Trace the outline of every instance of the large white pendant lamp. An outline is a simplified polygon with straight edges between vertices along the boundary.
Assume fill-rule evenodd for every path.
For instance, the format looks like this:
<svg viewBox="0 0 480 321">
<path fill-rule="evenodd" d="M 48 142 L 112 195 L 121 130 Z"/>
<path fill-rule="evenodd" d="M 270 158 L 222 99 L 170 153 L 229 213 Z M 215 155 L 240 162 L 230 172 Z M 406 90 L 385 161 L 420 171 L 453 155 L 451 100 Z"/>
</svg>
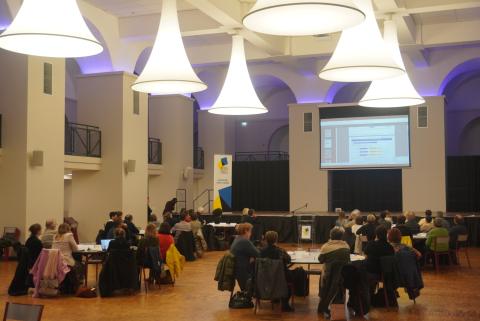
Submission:
<svg viewBox="0 0 480 321">
<path fill-rule="evenodd" d="M 315 35 L 340 31 L 359 24 L 365 19 L 365 15 L 357 6 L 354 0 L 276 0 L 258 0 L 255 4 L 243 19 L 243 24 L 249 29 L 257 32 L 274 35 L 295 36 Z"/>
<path fill-rule="evenodd" d="M 18 13 L 11 24 L 0 36 L 0 47 L 7 50 L 24 54 L 48 57 L 81 57 L 95 55 L 103 51 L 103 47 L 91 32 L 86 24 L 78 7 L 76 0 L 24 0 L 22 5 Z"/>
<path fill-rule="evenodd" d="M 156 39 L 149 58 L 144 69 L 131 88 L 136 91 L 147 93 L 164 95 L 171 94 L 183 94 L 197 92 L 207 89 L 207 85 L 201 81 L 195 73 L 189 61 L 183 44 L 178 21 L 176 0 L 163 0 L 160 23 Z"/>
<path fill-rule="evenodd" d="M 365 21 L 359 25 L 345 30 L 342 33 L 336 48 L 330 60 L 325 67 L 319 74 L 321 78 L 332 81 L 345 82 L 363 82 L 394 77 L 405 73 L 404 67 L 399 65 L 394 59 L 388 47 L 382 37 L 378 27 L 373 9 L 371 0 L 355 0 L 358 5 L 366 15 Z"/>
<path fill-rule="evenodd" d="M 214 114 L 229 115 L 247 115 L 260 114 L 268 112 L 267 108 L 262 104 L 256 93 L 249 75 L 245 56 L 244 43 L 243 37 L 239 35 L 234 35 L 233 38 L 231 58 L 226 78 L 222 89 L 218 98 L 212 107 L 207 111 Z"/>
<path fill-rule="evenodd" d="M 415 89 L 407 73 L 402 75 L 388 79 L 373 81 L 364 97 L 361 100 L 359 104 L 366 107 L 386 108 L 391 107 L 403 107 L 423 104 L 425 101 L 418 93 Z M 393 21 L 386 21 L 384 27 L 384 39 L 390 47 L 396 61 L 404 68 L 404 63 L 401 54 L 399 46 L 396 26 Z"/>
</svg>

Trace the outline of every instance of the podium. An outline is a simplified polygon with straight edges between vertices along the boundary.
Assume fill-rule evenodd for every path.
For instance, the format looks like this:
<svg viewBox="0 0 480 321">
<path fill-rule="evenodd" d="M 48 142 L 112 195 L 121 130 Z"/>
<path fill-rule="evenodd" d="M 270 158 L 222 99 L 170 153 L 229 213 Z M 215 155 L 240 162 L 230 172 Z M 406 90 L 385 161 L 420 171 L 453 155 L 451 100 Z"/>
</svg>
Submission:
<svg viewBox="0 0 480 321">
<path fill-rule="evenodd" d="M 300 216 L 296 216 L 297 220 L 297 226 L 298 230 L 297 239 L 298 247 L 300 247 L 301 243 L 306 242 L 310 242 L 312 246 L 313 247 L 314 247 L 315 241 L 315 235 L 314 216 L 312 215 L 298 215 Z"/>
</svg>

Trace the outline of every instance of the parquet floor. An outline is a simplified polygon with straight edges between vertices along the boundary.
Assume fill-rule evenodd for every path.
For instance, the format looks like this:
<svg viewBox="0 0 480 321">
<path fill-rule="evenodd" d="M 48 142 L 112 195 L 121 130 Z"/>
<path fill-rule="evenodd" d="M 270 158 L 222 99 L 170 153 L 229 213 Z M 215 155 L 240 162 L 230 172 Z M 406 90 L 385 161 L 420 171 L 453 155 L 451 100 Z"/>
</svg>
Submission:
<svg viewBox="0 0 480 321">
<path fill-rule="evenodd" d="M 265 304 L 259 315 L 254 315 L 252 310 L 228 310 L 229 293 L 217 291 L 216 284 L 213 279 L 217 262 L 222 255 L 222 252 L 208 252 L 202 259 L 187 264 L 181 277 L 174 287 L 164 286 L 161 290 L 151 291 L 147 295 L 143 292 L 133 296 L 106 298 L 83 299 L 74 297 L 62 297 L 54 299 L 34 299 L 29 296 L 17 297 L 9 297 L 6 292 L 16 266 L 16 262 L 0 262 L 0 316 L 3 315 L 4 304 L 7 300 L 11 302 L 45 304 L 43 321 L 63 320 L 70 321 L 109 321 L 132 320 L 151 321 L 156 320 L 189 321 L 201 321 L 274 320 L 323 320 L 316 312 L 318 287 L 318 277 L 311 277 L 311 296 L 305 299 L 296 297 L 296 312 L 281 315 L 270 310 L 269 304 Z M 473 267 L 445 267 L 438 274 L 428 267 L 424 272 L 425 287 L 415 306 L 405 295 L 402 290 L 398 309 L 373 309 L 369 315 L 369 320 L 390 321 L 418 320 L 431 321 L 480 321 L 480 248 L 471 248 L 470 253 Z M 90 283 L 94 283 L 94 274 L 92 270 Z"/>
</svg>

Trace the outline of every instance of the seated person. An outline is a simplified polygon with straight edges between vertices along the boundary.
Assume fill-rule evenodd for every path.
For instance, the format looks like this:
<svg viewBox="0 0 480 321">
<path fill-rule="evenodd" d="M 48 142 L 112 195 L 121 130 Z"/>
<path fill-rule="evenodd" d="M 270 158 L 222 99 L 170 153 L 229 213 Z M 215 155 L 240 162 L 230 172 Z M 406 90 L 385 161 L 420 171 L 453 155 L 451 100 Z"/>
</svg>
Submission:
<svg viewBox="0 0 480 321">
<path fill-rule="evenodd" d="M 400 215 L 397 219 L 397 223 L 396 228 L 401 231 L 402 236 L 409 236 L 413 243 L 413 235 L 410 229 L 405 225 L 406 221 L 406 217 L 404 215 Z"/>
<path fill-rule="evenodd" d="M 114 230 L 114 239 L 109 243 L 108 250 L 109 252 L 113 250 L 129 250 L 131 245 L 127 242 L 126 237 L 126 233 L 124 229 L 119 227 Z"/>
<path fill-rule="evenodd" d="M 125 232 L 125 239 L 130 242 L 132 237 L 128 229 L 128 225 L 123 222 L 123 213 L 119 211 L 118 211 L 114 217 L 113 215 L 113 220 L 110 225 L 109 223 L 110 228 L 107 232 L 105 239 L 114 239 L 115 237 L 115 231 L 118 227 L 119 228 L 123 229 Z"/>
<path fill-rule="evenodd" d="M 380 258 L 386 256 L 394 256 L 394 250 L 392 246 L 388 243 L 387 238 L 387 232 L 386 228 L 382 226 L 378 226 L 375 231 L 376 238 L 375 241 L 369 242 L 364 250 L 366 257 L 365 263 L 367 272 L 376 275 L 380 275 L 382 270 L 381 267 Z"/>
<path fill-rule="evenodd" d="M 248 223 L 242 223 L 236 226 L 238 235 L 233 242 L 229 251 L 235 256 L 235 277 L 242 291 L 247 290 L 247 281 L 253 277 L 254 268 L 253 265 L 254 259 L 260 255 L 259 251 L 250 240 L 253 226 Z"/>
<path fill-rule="evenodd" d="M 444 228 L 448 230 L 449 228 L 450 230 L 450 224 L 444 217 L 444 212 L 440 211 L 438 211 L 436 217 L 437 218 L 441 220 L 442 226 Z"/>
<path fill-rule="evenodd" d="M 406 221 L 405 225 L 410 231 L 412 235 L 418 234 L 420 231 L 420 227 L 416 219 L 415 213 L 411 211 L 407 211 L 405 215 L 406 217 Z"/>
<path fill-rule="evenodd" d="M 454 218 L 454 223 L 452 227 L 451 227 L 449 231 L 450 241 L 449 240 L 450 249 L 455 249 L 457 248 L 457 244 L 458 236 L 461 235 L 468 235 L 468 231 L 466 226 L 465 225 L 463 216 L 459 214 L 456 214 Z"/>
<path fill-rule="evenodd" d="M 182 213 L 180 217 L 181 221 L 175 224 L 172 229 L 172 233 L 175 235 L 175 239 L 179 239 L 178 238 L 181 232 L 189 232 L 193 230 L 189 221 L 190 216 L 185 212 L 186 213 Z"/>
<path fill-rule="evenodd" d="M 118 214 L 118 211 L 111 211 L 109 214 L 109 218 L 110 218 L 104 225 L 104 230 L 102 238 L 105 239 L 107 239 L 107 235 L 111 228 L 114 227 L 115 223 L 115 218 Z"/>
<path fill-rule="evenodd" d="M 321 280 L 320 295 L 320 302 L 318 306 L 318 313 L 323 313 L 325 318 L 330 319 L 330 314 L 329 306 L 339 291 L 342 283 L 341 278 L 341 271 L 344 265 L 348 264 L 350 261 L 350 247 L 346 242 L 342 240 L 344 232 L 342 228 L 334 227 L 330 232 L 330 240 L 321 247 L 320 254 L 318 259 L 321 264 L 324 264 Z"/>
<path fill-rule="evenodd" d="M 145 230 L 145 234 L 144 238 L 140 239 L 138 244 L 137 255 L 137 263 L 141 265 L 143 265 L 145 261 L 146 257 L 146 250 L 150 247 L 159 247 L 160 245 L 158 237 L 157 229 L 155 225 L 155 224 L 150 223 L 146 226 Z"/>
<path fill-rule="evenodd" d="M 55 236 L 57 233 L 57 225 L 55 220 L 54 219 L 50 219 L 46 221 L 44 233 L 41 235 L 40 239 L 43 245 L 43 248 L 50 249 L 52 248 L 52 244 Z"/>
<path fill-rule="evenodd" d="M 254 209 L 243 209 L 246 210 L 246 214 L 242 214 L 242 223 L 249 223 L 253 225 L 256 223 L 256 217 Z"/>
<path fill-rule="evenodd" d="M 377 226 L 376 219 L 375 215 L 371 214 L 370 213 L 367 217 L 367 223 L 357 230 L 356 234 L 358 235 L 367 236 L 368 241 L 373 241 L 375 238 L 375 230 Z"/>
<path fill-rule="evenodd" d="M 423 220 L 423 224 L 420 225 L 420 231 L 424 233 L 428 233 L 430 230 L 434 228 L 433 219 L 434 218 L 430 215 L 431 216 L 426 216 Z"/>
<path fill-rule="evenodd" d="M 348 219 L 347 219 L 344 211 L 339 211 L 338 213 L 338 217 L 335 223 L 335 226 L 343 228 L 347 228 L 349 223 Z"/>
<path fill-rule="evenodd" d="M 392 225 L 391 217 L 389 217 L 390 213 L 388 210 L 387 210 L 380 212 L 380 216 L 377 221 L 378 224 L 383 226 L 388 230 L 390 230 Z"/>
<path fill-rule="evenodd" d="M 416 255 L 417 259 L 421 259 L 422 255 L 419 251 L 414 248 L 408 246 L 401 243 L 401 240 L 402 236 L 400 230 L 396 228 L 392 228 L 388 233 L 387 237 L 388 241 L 393 248 L 395 253 L 401 250 L 406 250 L 411 251 Z"/>
<path fill-rule="evenodd" d="M 355 219 L 355 223 L 351 228 L 353 234 L 356 235 L 355 244 L 354 243 L 353 253 L 360 254 L 362 254 L 362 242 L 360 237 L 361 236 L 357 234 L 357 232 L 363 225 L 363 217 L 361 216 L 357 216 Z"/>
<path fill-rule="evenodd" d="M 72 254 L 73 252 L 78 250 L 78 246 L 75 240 L 68 224 L 64 223 L 59 225 L 57 233 L 55 237 L 52 245 L 52 249 L 58 249 L 60 252 L 67 265 L 71 267 L 75 266 L 75 261 Z"/>
<path fill-rule="evenodd" d="M 265 235 L 265 241 L 267 242 L 267 246 L 263 248 L 260 252 L 260 258 L 267 258 L 275 260 L 282 260 L 284 263 L 285 274 L 287 282 L 293 282 L 292 277 L 288 268 L 288 266 L 291 262 L 291 258 L 289 254 L 284 250 L 276 245 L 278 240 L 278 233 L 274 231 L 267 231 Z M 289 287 L 288 293 L 288 297 L 282 299 L 282 311 L 288 312 L 293 311 L 293 308 L 289 306 L 289 301 L 292 294 Z"/>
<path fill-rule="evenodd" d="M 170 225 L 166 222 L 162 222 L 160 226 L 158 236 L 159 243 L 161 256 L 162 256 L 163 260 L 166 260 L 166 254 L 169 248 L 173 243 L 174 245 L 174 239 L 172 235 L 171 234 L 171 229 Z"/>
<path fill-rule="evenodd" d="M 125 216 L 125 218 L 124 222 L 127 226 L 127 228 L 131 236 L 136 236 L 139 234 L 139 230 L 135 224 L 133 222 L 133 216 L 130 214 L 129 214 Z"/>
<path fill-rule="evenodd" d="M 160 225 L 160 222 L 158 222 L 158 219 L 156 214 L 151 214 L 149 218 L 148 219 L 148 223 L 154 224 L 157 228 L 158 229 Z M 164 220 L 165 222 L 165 218 L 164 216 Z"/>
<path fill-rule="evenodd" d="M 31 234 L 30 235 L 25 244 L 25 246 L 28 250 L 28 258 L 29 256 L 28 268 L 31 269 L 35 263 L 43 248 L 43 245 L 39 238 L 42 229 L 40 224 L 34 224 L 30 226 L 29 230 Z"/>
<path fill-rule="evenodd" d="M 191 216 L 191 222 L 190 220 L 191 229 L 193 233 L 194 237 L 198 236 L 202 237 L 201 231 L 202 227 L 202 222 L 198 219 L 198 215 L 195 213 L 194 212 Z"/>
<path fill-rule="evenodd" d="M 442 226 L 443 222 L 441 218 L 436 218 L 434 221 L 434 228 L 427 233 L 426 247 L 430 250 L 435 250 L 435 244 L 434 239 L 437 237 L 448 237 L 449 233 L 447 229 L 446 228 Z M 447 251 L 449 250 L 448 245 L 439 244 L 436 248 L 436 251 L 440 251 L 442 252 Z"/>
<path fill-rule="evenodd" d="M 217 208 L 213 210 L 212 215 L 213 218 L 215 223 L 220 223 L 223 212 L 221 208 Z"/>
<path fill-rule="evenodd" d="M 421 227 L 424 223 L 425 225 L 426 219 L 426 218 L 431 217 L 432 217 L 432 211 L 430 210 L 426 210 L 425 213 L 425 217 L 421 219 L 420 219 L 419 224 Z"/>
</svg>

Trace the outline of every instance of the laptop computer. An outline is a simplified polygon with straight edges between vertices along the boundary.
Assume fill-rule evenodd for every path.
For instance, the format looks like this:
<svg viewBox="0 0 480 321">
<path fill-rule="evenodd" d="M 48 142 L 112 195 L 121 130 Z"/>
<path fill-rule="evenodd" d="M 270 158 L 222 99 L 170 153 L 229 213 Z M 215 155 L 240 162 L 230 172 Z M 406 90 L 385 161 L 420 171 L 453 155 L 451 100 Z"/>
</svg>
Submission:
<svg viewBox="0 0 480 321">
<path fill-rule="evenodd" d="M 107 251 L 109 246 L 110 241 L 112 241 L 112 239 L 102 239 L 101 242 L 101 247 L 102 251 Z"/>
</svg>

